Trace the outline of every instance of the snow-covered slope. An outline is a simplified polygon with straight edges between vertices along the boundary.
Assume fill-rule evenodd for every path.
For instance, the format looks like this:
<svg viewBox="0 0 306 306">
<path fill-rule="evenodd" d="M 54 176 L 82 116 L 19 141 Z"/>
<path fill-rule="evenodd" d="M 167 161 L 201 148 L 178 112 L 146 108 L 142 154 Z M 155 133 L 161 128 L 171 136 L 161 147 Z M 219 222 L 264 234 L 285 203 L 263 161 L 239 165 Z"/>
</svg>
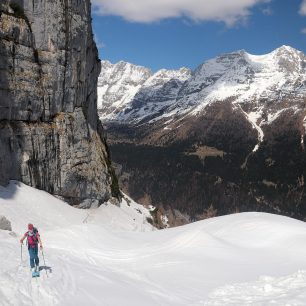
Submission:
<svg viewBox="0 0 306 306">
<path fill-rule="evenodd" d="M 202 111 L 208 104 L 219 101 L 230 101 L 239 105 L 249 104 L 245 108 L 250 112 L 257 113 L 259 121 L 263 120 L 262 115 L 273 117 L 281 109 L 298 106 L 306 95 L 306 56 L 301 52 L 288 46 L 283 46 L 265 55 L 252 55 L 243 50 L 219 56 L 203 63 L 192 73 L 185 68 L 174 72 L 163 70 L 162 74 L 166 76 L 159 79 L 160 71 L 144 83 L 142 78 L 133 89 L 126 88 L 124 99 L 120 96 L 112 101 L 103 93 L 114 88 L 107 85 L 109 79 L 114 79 L 113 73 L 101 73 L 100 80 L 104 85 L 103 91 L 99 85 L 99 99 L 100 103 L 99 112 L 102 119 L 106 121 L 113 121 L 121 123 L 138 123 L 144 120 L 148 122 L 156 121 L 167 117 L 172 120 L 188 113 L 195 115 Z M 290 99 L 290 103 L 285 106 L 280 102 Z M 158 89 L 153 82 L 149 80 L 158 79 Z M 124 100 L 124 107 L 113 109 L 117 105 L 123 105 Z M 120 86 L 121 79 L 116 82 L 118 89 Z M 116 75 L 126 75 L 126 71 Z M 114 66 L 122 66 L 122 62 Z M 128 67 L 132 64 L 124 64 Z M 132 69 L 127 72 L 133 73 Z"/>
<path fill-rule="evenodd" d="M 98 209 L 86 210 L 77 210 L 65 204 L 44 192 L 36 190 L 13 181 L 8 188 L 0 188 L 0 215 L 4 215 L 11 220 L 13 229 L 17 235 L 0 230 L 0 306 L 39 305 L 123 305 L 127 306 L 190 305 L 305 305 L 306 267 L 306 227 L 305 223 L 284 217 L 258 213 L 245 213 L 215 218 L 172 229 L 160 231 L 153 231 L 143 218 L 148 213 L 143 210 L 141 214 L 134 209 L 139 209 L 134 202 L 128 206 L 126 202 L 120 207 L 105 204 Z M 40 229 L 45 248 L 44 251 L 49 278 L 43 269 L 40 279 L 31 279 L 28 267 L 26 250 L 23 250 L 23 262 L 20 261 L 20 249 L 18 240 L 30 220 Z"/>
</svg>

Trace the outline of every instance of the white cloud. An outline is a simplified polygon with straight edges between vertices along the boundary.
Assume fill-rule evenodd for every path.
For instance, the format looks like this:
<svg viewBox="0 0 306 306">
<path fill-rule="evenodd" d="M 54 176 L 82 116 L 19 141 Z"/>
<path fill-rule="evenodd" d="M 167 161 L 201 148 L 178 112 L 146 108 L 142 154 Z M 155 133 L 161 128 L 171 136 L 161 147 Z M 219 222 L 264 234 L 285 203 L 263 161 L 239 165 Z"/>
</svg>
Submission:
<svg viewBox="0 0 306 306">
<path fill-rule="evenodd" d="M 273 15 L 273 10 L 269 7 L 265 7 L 267 8 L 262 9 L 262 13 L 265 15 L 269 15 L 267 16 Z"/>
<path fill-rule="evenodd" d="M 229 26 L 231 26 L 238 22 L 247 18 L 251 13 L 251 8 L 260 3 L 266 3 L 272 0 L 92 0 L 95 10 L 98 14 L 107 15 L 115 15 L 120 16 L 129 21 L 148 23 L 168 18 L 187 17 L 195 21 L 219 21 L 224 22 Z"/>
<path fill-rule="evenodd" d="M 103 42 L 99 41 L 100 40 L 96 38 L 98 37 L 95 38 L 96 45 L 99 49 L 106 48 L 106 46 Z"/>
<path fill-rule="evenodd" d="M 303 28 L 301 31 L 302 34 L 306 34 L 306 28 Z"/>
<path fill-rule="evenodd" d="M 98 49 L 106 48 L 106 45 L 101 41 L 100 40 L 96 34 L 94 34 L 94 38 L 96 45 Z"/>
<path fill-rule="evenodd" d="M 300 8 L 300 11 L 299 11 L 301 15 L 306 15 L 306 0 L 303 0 Z"/>
</svg>

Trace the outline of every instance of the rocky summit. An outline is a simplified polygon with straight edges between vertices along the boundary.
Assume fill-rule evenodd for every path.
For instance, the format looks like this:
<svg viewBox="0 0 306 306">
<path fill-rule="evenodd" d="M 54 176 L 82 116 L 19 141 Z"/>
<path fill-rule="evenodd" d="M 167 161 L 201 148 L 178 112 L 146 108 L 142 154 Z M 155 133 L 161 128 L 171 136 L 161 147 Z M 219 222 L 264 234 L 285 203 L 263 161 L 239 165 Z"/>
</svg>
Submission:
<svg viewBox="0 0 306 306">
<path fill-rule="evenodd" d="M 304 220 L 306 216 L 306 190 L 304 180 L 306 173 L 305 131 L 306 126 L 306 56 L 301 52 L 288 46 L 282 46 L 266 55 L 252 55 L 243 50 L 221 55 L 205 62 L 193 71 L 185 68 L 176 71 L 163 70 L 153 73 L 146 68 L 122 62 L 115 64 L 102 61 L 102 72 L 99 78 L 98 86 L 99 114 L 108 131 L 113 159 L 117 164 L 120 181 L 125 190 L 138 201 L 155 205 L 166 212 L 172 224 L 180 224 L 213 216 L 242 211 L 260 211 L 278 213 Z"/>
<path fill-rule="evenodd" d="M 116 178 L 111 166 L 103 129 L 97 114 L 97 79 L 100 72 L 100 64 L 91 26 L 91 6 L 89 0 L 79 1 L 70 1 L 48 0 L 43 1 L 21 0 L 3 0 L 0 4 L 0 162 L 0 182 L 3 186 L 11 179 L 19 180 L 31 186 L 45 190 L 64 199 L 71 204 L 83 207 L 98 205 L 119 194 Z"/>
</svg>

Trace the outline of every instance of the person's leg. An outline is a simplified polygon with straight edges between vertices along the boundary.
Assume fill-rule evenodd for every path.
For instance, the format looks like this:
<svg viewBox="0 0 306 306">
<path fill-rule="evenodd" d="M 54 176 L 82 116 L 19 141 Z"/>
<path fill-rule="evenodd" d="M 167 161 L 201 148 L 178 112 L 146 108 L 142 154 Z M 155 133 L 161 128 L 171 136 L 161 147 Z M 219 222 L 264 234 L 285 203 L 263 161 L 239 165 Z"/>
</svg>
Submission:
<svg viewBox="0 0 306 306">
<path fill-rule="evenodd" d="M 32 269 L 35 268 L 35 260 L 34 262 L 35 257 L 34 248 L 29 247 L 28 249 L 29 253 L 30 261 L 30 265 Z"/>
<path fill-rule="evenodd" d="M 38 250 L 38 246 L 36 246 L 35 251 L 35 264 L 38 268 L 39 267 L 39 263 Z"/>
</svg>

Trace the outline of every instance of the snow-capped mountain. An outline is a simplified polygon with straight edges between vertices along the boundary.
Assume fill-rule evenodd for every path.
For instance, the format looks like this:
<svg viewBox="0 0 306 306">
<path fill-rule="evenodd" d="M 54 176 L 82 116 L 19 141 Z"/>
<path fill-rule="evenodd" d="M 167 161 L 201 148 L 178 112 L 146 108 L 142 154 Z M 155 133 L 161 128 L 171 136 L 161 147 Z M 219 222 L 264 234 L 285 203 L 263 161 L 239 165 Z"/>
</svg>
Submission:
<svg viewBox="0 0 306 306">
<path fill-rule="evenodd" d="M 176 225 L 213 216 L 231 213 L 237 211 L 261 211 L 278 213 L 306 220 L 306 156 L 305 152 L 306 130 L 306 58 L 303 53 L 288 46 L 283 46 L 265 55 L 251 55 L 244 50 L 222 55 L 207 61 L 192 72 L 186 69 L 175 71 L 159 71 L 138 85 L 138 90 L 121 103 L 121 108 L 109 108 L 110 103 L 106 101 L 101 104 L 100 115 L 108 132 L 113 161 L 122 165 L 120 181 L 125 191 L 140 203 L 151 204 L 165 210 L 171 223 Z"/>
<path fill-rule="evenodd" d="M 306 94 L 306 56 L 301 52 L 288 46 L 283 46 L 265 55 L 252 55 L 243 50 L 219 56 L 205 62 L 192 72 L 188 69 L 183 68 L 177 71 L 162 70 L 152 75 L 148 69 L 121 62 L 115 65 L 106 62 L 102 62 L 102 70 L 99 80 L 99 113 L 103 121 L 114 121 L 122 123 L 132 122 L 136 123 L 152 120 L 156 121 L 164 118 L 173 119 L 187 113 L 196 114 L 203 110 L 208 104 L 218 101 L 231 101 L 239 105 L 249 104 L 243 107 L 249 112 L 258 112 L 257 119 L 261 116 L 264 111 L 268 111 L 271 119 L 277 111 L 284 108 L 281 102 L 288 98 L 294 99 L 289 106 L 296 106 L 303 100 Z M 278 101 L 272 107 L 268 101 Z M 133 86 L 128 86 L 134 78 Z M 117 92 L 117 96 L 113 96 L 113 92 Z"/>
<path fill-rule="evenodd" d="M 121 110 L 132 100 L 143 84 L 152 74 L 150 70 L 144 67 L 136 66 L 122 61 L 114 65 L 107 61 L 101 61 L 101 73 L 98 79 L 98 108 L 99 110 L 103 109 L 105 111 L 104 116 L 108 117 L 108 115 Z"/>
<path fill-rule="evenodd" d="M 153 114 L 160 114 L 165 108 L 170 106 L 176 98 L 183 83 L 191 77 L 191 70 L 187 68 L 182 68 L 178 70 L 169 70 L 163 69 L 153 74 L 150 70 L 144 67 L 132 65 L 131 63 L 120 62 L 114 65 L 107 61 L 102 61 L 101 70 L 98 85 L 98 108 L 101 118 L 108 120 L 130 120 L 132 116 L 134 120 L 139 121 L 144 118 Z M 134 115 L 134 109 L 138 112 Z"/>
<path fill-rule="evenodd" d="M 306 92 L 306 58 L 303 53 L 287 46 L 283 46 L 268 54 L 257 56 L 241 51 L 223 55 L 208 61 L 201 65 L 194 73 L 192 77 L 182 90 L 180 99 L 184 100 L 185 106 L 196 105 L 196 110 L 203 108 L 208 103 L 216 101 L 223 101 L 227 99 L 232 99 L 235 103 L 260 102 L 263 100 L 279 100 L 293 96 L 300 99 L 304 97 Z"/>
</svg>

